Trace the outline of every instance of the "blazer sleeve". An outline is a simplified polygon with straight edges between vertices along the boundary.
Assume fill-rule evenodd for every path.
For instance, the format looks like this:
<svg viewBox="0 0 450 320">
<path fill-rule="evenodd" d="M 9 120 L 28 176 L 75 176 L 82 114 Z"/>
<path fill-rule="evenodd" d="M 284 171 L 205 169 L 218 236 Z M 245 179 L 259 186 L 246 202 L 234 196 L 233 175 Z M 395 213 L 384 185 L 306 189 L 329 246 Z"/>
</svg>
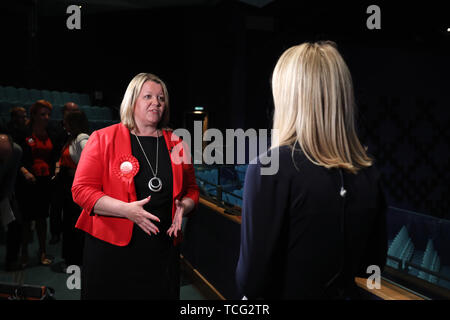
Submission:
<svg viewBox="0 0 450 320">
<path fill-rule="evenodd" d="M 274 284 L 271 280 L 277 267 L 277 257 L 280 253 L 278 249 L 282 236 L 282 231 L 289 205 L 289 183 L 277 175 L 260 175 L 261 165 L 248 165 L 245 178 L 244 187 L 242 213 L 240 254 L 236 271 L 236 279 L 239 296 L 245 296 L 250 299 L 263 298 L 270 295 L 271 288 Z"/>
<path fill-rule="evenodd" d="M 95 204 L 100 198 L 106 195 L 103 191 L 103 160 L 101 156 L 103 153 L 103 149 L 96 131 L 90 137 L 81 155 L 81 157 L 77 167 L 72 188 L 73 201 L 76 203 L 90 214 L 92 214 L 92 211 Z"/>
<path fill-rule="evenodd" d="M 199 188 L 196 182 L 195 172 L 194 168 L 192 164 L 183 164 L 183 184 L 184 182 L 186 193 L 185 191 L 184 197 L 188 197 L 194 201 L 195 205 L 195 207 L 197 207 L 199 199 Z"/>
<path fill-rule="evenodd" d="M 176 150 L 172 149 L 171 160 L 182 165 L 183 173 L 183 188 L 182 197 L 188 197 L 194 201 L 195 205 L 194 209 L 197 207 L 199 199 L 199 188 L 196 182 L 195 171 L 194 167 L 192 163 L 192 158 L 190 152 L 189 146 L 183 141 L 178 137 L 172 138 L 173 134 L 171 137 L 172 141 L 175 141 L 175 146 Z"/>
</svg>

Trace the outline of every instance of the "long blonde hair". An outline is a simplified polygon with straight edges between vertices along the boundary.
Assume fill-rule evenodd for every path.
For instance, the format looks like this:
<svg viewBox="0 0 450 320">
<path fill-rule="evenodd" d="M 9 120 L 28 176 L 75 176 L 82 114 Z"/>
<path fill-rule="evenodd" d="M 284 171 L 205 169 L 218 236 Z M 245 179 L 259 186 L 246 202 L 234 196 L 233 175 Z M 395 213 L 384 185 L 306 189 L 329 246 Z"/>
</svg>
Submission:
<svg viewBox="0 0 450 320">
<path fill-rule="evenodd" d="M 285 145 L 293 147 L 297 142 L 309 160 L 315 164 L 328 168 L 339 167 L 356 174 L 359 169 L 372 166 L 372 160 L 366 153 L 357 136 L 355 128 L 355 105 L 352 81 L 349 69 L 333 43 L 328 42 L 306 43 L 290 48 L 284 52 L 278 61 L 274 70 L 272 80 L 272 87 L 275 107 L 274 114 L 273 127 L 278 134 L 272 140 L 272 148 Z"/>
<path fill-rule="evenodd" d="M 158 128 L 165 128 L 169 121 L 169 97 L 167 88 L 164 82 L 160 78 L 153 74 L 149 73 L 139 73 L 131 80 L 127 88 L 122 101 L 120 109 L 120 115 L 122 124 L 131 130 L 135 129 L 136 125 L 134 117 L 134 110 L 137 99 L 141 91 L 143 84 L 147 81 L 151 81 L 157 83 L 161 85 L 163 90 L 165 100 L 165 104 L 164 113 L 160 122 L 158 125 Z"/>
</svg>

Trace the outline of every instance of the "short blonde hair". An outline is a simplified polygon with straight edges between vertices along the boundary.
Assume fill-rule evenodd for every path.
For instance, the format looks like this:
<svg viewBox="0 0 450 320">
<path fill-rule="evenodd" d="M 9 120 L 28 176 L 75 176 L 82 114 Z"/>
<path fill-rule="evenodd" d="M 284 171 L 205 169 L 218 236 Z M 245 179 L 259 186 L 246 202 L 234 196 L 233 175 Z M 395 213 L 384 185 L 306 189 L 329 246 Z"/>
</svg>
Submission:
<svg viewBox="0 0 450 320">
<path fill-rule="evenodd" d="M 134 117 L 134 111 L 136 102 L 139 95 L 141 91 L 143 84 L 147 81 L 151 81 L 157 83 L 161 85 L 163 90 L 165 101 L 165 106 L 161 121 L 158 125 L 158 128 L 163 128 L 168 125 L 169 119 L 169 98 L 167 88 L 164 82 L 160 78 L 153 74 L 149 73 L 139 73 L 131 80 L 127 88 L 125 93 L 121 104 L 120 111 L 121 123 L 129 129 L 132 130 L 136 128 L 136 125 Z"/>
<path fill-rule="evenodd" d="M 328 168 L 339 167 L 356 174 L 360 168 L 372 166 L 372 160 L 366 153 L 357 136 L 355 128 L 355 105 L 352 81 L 350 71 L 333 42 L 305 43 L 292 47 L 285 51 L 278 61 L 274 70 L 272 80 L 272 86 L 275 109 L 274 113 L 273 128 L 277 130 L 277 138 L 272 140 L 272 148 L 284 145 L 293 146 L 298 143 L 308 159 L 315 164 Z"/>
</svg>

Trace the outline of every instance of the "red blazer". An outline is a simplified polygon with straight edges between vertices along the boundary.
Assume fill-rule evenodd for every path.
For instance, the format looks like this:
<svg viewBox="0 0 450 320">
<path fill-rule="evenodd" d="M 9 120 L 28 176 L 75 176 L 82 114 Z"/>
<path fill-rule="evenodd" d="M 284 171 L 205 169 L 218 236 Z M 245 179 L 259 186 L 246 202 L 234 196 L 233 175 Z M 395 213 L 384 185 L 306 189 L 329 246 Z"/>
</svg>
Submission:
<svg viewBox="0 0 450 320">
<path fill-rule="evenodd" d="M 134 223 L 130 219 L 91 214 L 95 203 L 102 197 L 106 195 L 125 202 L 132 202 L 137 200 L 136 192 L 133 178 L 138 170 L 138 162 L 132 155 L 129 130 L 123 124 L 119 123 L 94 132 L 90 137 L 82 153 L 76 172 L 72 188 L 73 199 L 83 210 L 75 226 L 95 237 L 112 244 L 120 246 L 125 246 L 130 242 Z M 163 134 L 171 156 L 173 176 L 173 191 L 172 220 L 175 212 L 175 199 L 180 200 L 184 197 L 190 197 L 197 206 L 199 195 L 199 189 L 196 183 L 194 169 L 192 164 L 180 161 L 175 155 L 185 157 L 189 156 L 189 151 L 184 152 L 185 148 L 181 140 L 169 131 L 163 130 Z M 130 161 L 135 169 L 132 176 L 122 174 L 121 165 L 124 161 Z M 181 231 L 174 241 L 177 245 L 181 240 Z"/>
</svg>

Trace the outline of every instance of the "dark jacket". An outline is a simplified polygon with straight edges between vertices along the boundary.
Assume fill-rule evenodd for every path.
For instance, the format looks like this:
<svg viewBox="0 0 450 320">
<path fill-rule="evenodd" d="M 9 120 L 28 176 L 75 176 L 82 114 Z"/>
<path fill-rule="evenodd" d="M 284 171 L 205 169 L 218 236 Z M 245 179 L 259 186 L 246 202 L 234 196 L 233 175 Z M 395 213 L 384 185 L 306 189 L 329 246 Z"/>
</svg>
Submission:
<svg viewBox="0 0 450 320">
<path fill-rule="evenodd" d="M 315 165 L 300 151 L 294 152 L 295 166 L 292 157 L 292 149 L 286 146 L 279 148 L 279 171 L 273 175 L 260 175 L 261 164 L 250 164 L 246 174 L 243 201 L 240 256 L 236 272 L 238 289 L 241 295 L 253 298 L 294 299 L 329 299 L 355 295 L 356 289 L 354 282 L 355 276 L 369 276 L 366 272 L 368 265 L 378 265 L 382 270 L 385 264 L 387 249 L 386 224 L 386 204 L 380 185 L 379 174 L 374 166 L 361 170 L 355 175 L 340 169 L 329 169 Z M 342 182 L 346 193 L 343 198 L 340 193 Z"/>
</svg>

